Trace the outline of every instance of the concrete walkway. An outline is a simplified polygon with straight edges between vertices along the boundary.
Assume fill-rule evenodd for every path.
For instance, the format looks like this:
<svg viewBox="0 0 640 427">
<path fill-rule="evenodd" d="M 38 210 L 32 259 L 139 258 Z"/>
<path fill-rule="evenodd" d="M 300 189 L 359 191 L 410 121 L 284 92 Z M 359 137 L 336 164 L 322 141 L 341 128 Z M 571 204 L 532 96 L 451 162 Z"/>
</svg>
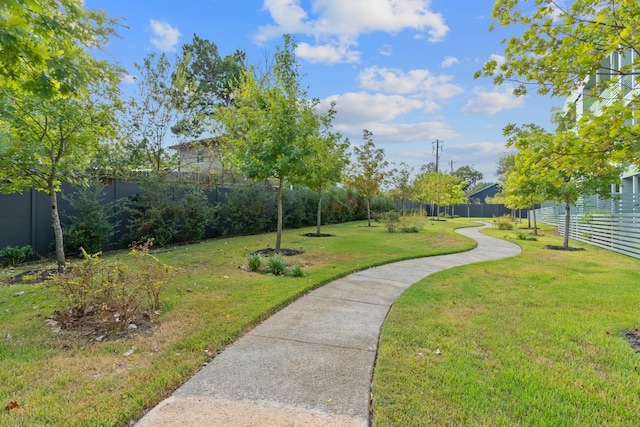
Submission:
<svg viewBox="0 0 640 427">
<path fill-rule="evenodd" d="M 481 234 L 478 227 L 459 229 L 459 233 L 478 241 L 477 247 L 469 252 L 403 261 L 365 270 L 334 281 L 306 295 L 275 314 L 227 348 L 194 376 L 140 420 L 138 427 L 195 425 L 202 426 L 368 426 L 371 382 L 381 327 L 393 302 L 410 285 L 435 272 L 461 265 L 510 257 L 520 253 L 520 246 Z"/>
</svg>

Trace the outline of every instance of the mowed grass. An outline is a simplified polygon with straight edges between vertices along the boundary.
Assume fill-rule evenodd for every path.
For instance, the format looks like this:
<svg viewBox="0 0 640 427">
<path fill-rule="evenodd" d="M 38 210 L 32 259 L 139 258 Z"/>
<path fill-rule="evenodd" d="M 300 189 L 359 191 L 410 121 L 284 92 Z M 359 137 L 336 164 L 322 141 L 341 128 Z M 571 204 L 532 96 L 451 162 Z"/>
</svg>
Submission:
<svg viewBox="0 0 640 427">
<path fill-rule="evenodd" d="M 304 254 L 286 259 L 301 264 L 306 276 L 301 278 L 267 276 L 241 270 L 248 252 L 272 246 L 276 240 L 273 234 L 207 241 L 158 253 L 160 259 L 179 270 L 161 298 L 162 310 L 152 327 L 129 336 L 97 342 L 92 334 L 80 339 L 71 339 L 66 333 L 54 333 L 45 326 L 45 320 L 59 307 L 57 295 L 46 285 L 0 286 L 0 409 L 14 401 L 20 406 L 9 411 L 0 410 L 0 426 L 124 426 L 158 403 L 195 372 L 210 358 L 253 326 L 302 294 L 335 278 L 371 266 L 403 259 L 466 250 L 475 246 L 473 242 L 455 233 L 454 228 L 476 224 L 463 219 L 443 222 L 426 222 L 423 231 L 417 234 L 387 233 L 384 226 L 368 227 L 362 222 L 323 227 L 322 232 L 335 235 L 326 239 L 301 236 L 316 229 L 291 230 L 284 234 L 282 247 L 303 250 Z M 9 277 L 6 269 L 0 277 Z M 123 258 L 125 253 L 111 256 Z"/>
<path fill-rule="evenodd" d="M 456 268 L 433 275 L 410 287 L 395 303 L 383 327 L 373 385 L 373 426 L 441 426 L 458 425 L 489 426 L 640 426 L 640 355 L 632 349 L 622 331 L 640 328 L 640 260 L 572 241 L 571 246 L 585 247 L 585 251 L 572 252 L 543 249 L 546 244 L 561 245 L 561 238 L 548 227 L 543 228 L 545 236 L 536 241 L 515 240 L 516 231 L 486 230 L 490 236 L 511 238 L 523 247 L 523 253 L 517 257 Z"/>
</svg>

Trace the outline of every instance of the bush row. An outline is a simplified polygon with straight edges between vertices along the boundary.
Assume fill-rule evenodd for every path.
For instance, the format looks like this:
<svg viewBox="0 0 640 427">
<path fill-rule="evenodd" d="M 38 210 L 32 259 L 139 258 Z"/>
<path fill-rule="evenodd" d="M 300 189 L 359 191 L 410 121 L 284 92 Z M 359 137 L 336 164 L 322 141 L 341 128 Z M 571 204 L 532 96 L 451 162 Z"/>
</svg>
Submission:
<svg viewBox="0 0 640 427">
<path fill-rule="evenodd" d="M 109 205 L 104 202 L 102 185 L 98 182 L 78 190 L 72 197 L 67 198 L 77 214 L 65 218 L 64 228 L 66 252 L 70 254 L 79 253 L 82 247 L 90 254 L 114 247 L 124 247 L 152 240 L 157 247 L 186 242 L 194 242 L 205 238 L 254 234 L 275 231 L 277 221 L 277 212 L 275 200 L 275 191 L 265 188 L 264 184 L 252 183 L 233 189 L 225 189 L 209 192 L 197 187 L 167 183 L 151 178 L 140 183 L 140 192 L 130 197 L 119 199 Z M 331 224 L 366 219 L 366 201 L 354 191 L 336 187 L 324 193 L 322 197 L 322 224 Z M 285 229 L 293 229 L 316 224 L 318 194 L 304 189 L 288 190 L 283 193 L 283 224 Z M 395 209 L 392 200 L 382 196 L 372 199 L 372 212 L 383 213 Z"/>
</svg>

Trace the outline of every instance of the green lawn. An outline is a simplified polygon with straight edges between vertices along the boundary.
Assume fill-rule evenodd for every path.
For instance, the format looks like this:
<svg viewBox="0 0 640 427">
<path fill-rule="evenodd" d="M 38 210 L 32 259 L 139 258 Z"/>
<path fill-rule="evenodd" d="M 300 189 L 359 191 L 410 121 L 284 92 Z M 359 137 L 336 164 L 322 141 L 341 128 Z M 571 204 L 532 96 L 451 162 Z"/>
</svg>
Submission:
<svg viewBox="0 0 640 427">
<path fill-rule="evenodd" d="M 640 425 L 640 355 L 631 349 L 622 331 L 640 328 L 640 261 L 591 246 L 585 246 L 572 241 L 571 245 L 585 247 L 585 251 L 568 252 L 543 249 L 546 244 L 561 244 L 561 238 L 546 226 L 539 241 L 514 241 L 522 246 L 523 253 L 515 258 L 461 267 L 435 274 L 410 287 L 395 303 L 383 327 L 373 387 L 374 426 L 482 425 L 491 426 Z M 515 239 L 516 232 L 491 229 L 486 232 L 493 236 Z"/>
<path fill-rule="evenodd" d="M 301 236 L 316 229 L 292 230 L 283 235 L 283 248 L 303 249 L 305 253 L 290 260 L 302 264 L 306 278 L 272 277 L 243 271 L 239 267 L 246 262 L 246 253 L 274 245 L 274 234 L 207 241 L 199 244 L 179 247 L 157 254 L 161 260 L 178 268 L 178 276 L 168 286 L 162 298 L 162 312 L 151 329 L 141 331 L 130 337 L 95 341 L 90 334 L 83 339 L 71 339 L 64 334 L 53 333 L 45 325 L 45 320 L 58 308 L 56 296 L 49 287 L 42 285 L 0 285 L 0 403 L 5 406 L 14 401 L 20 406 L 10 411 L 0 410 L 0 426 L 87 425 L 113 426 L 125 425 L 159 402 L 196 371 L 208 358 L 206 352 L 214 354 L 255 324 L 300 295 L 337 277 L 371 266 L 397 260 L 470 249 L 475 243 L 453 232 L 453 228 L 472 225 L 468 220 L 458 219 L 453 221 L 426 223 L 422 232 L 415 234 L 387 233 L 383 226 L 368 227 L 362 222 L 323 227 L 322 232 L 335 235 L 327 238 L 311 238 Z M 0 273 L 0 278 L 7 278 L 10 274 L 6 269 Z M 134 353 L 124 356 L 130 348 Z"/>
</svg>

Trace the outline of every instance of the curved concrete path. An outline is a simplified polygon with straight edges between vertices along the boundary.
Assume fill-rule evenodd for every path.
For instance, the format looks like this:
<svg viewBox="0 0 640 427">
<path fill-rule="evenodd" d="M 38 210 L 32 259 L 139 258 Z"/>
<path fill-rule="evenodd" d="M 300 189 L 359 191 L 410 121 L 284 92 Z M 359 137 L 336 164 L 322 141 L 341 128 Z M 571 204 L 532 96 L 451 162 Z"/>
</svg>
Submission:
<svg viewBox="0 0 640 427">
<path fill-rule="evenodd" d="M 461 265 L 510 257 L 520 253 L 520 246 L 481 234 L 478 227 L 458 229 L 459 233 L 478 241 L 477 247 L 468 252 L 403 261 L 365 270 L 331 282 L 313 291 L 281 310 L 228 347 L 205 367 L 139 421 L 138 427 L 157 426 L 369 426 L 371 382 L 381 327 L 393 302 L 410 285 L 435 272 Z"/>
</svg>

